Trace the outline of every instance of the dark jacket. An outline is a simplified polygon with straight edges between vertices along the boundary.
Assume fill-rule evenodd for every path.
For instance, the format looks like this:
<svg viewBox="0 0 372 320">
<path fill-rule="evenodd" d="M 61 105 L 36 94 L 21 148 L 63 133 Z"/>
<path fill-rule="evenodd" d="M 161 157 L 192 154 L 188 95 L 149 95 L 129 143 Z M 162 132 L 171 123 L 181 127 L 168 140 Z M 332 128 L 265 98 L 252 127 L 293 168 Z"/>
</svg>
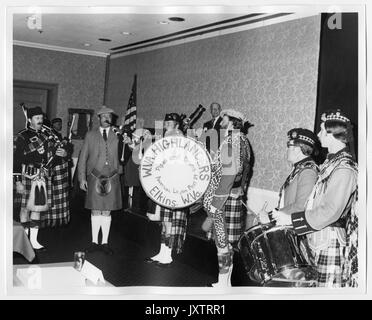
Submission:
<svg viewBox="0 0 372 320">
<path fill-rule="evenodd" d="M 203 124 L 203 129 L 206 130 L 213 129 L 211 128 L 218 130 L 220 129 L 220 124 L 222 120 L 222 119 L 223 118 L 219 117 L 215 125 L 213 127 L 214 119 L 212 119 L 208 121 Z"/>
</svg>

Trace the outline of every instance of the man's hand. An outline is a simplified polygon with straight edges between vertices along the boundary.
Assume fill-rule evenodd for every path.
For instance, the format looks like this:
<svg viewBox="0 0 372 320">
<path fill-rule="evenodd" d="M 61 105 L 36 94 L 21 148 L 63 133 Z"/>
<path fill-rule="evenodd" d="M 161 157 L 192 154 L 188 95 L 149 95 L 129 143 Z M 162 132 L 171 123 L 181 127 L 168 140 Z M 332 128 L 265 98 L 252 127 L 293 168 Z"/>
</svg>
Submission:
<svg viewBox="0 0 372 320">
<path fill-rule="evenodd" d="M 292 222 L 291 215 L 281 211 L 276 211 L 275 209 L 275 213 L 273 210 L 273 219 L 275 219 L 277 223 L 275 224 L 280 225 L 292 225 Z"/>
<path fill-rule="evenodd" d="M 270 219 L 268 215 L 268 211 L 266 211 L 266 210 L 268 203 L 266 200 L 265 202 L 261 210 L 260 210 L 258 214 L 260 222 L 263 224 L 265 224 L 270 223 Z"/>
<path fill-rule="evenodd" d="M 80 189 L 84 190 L 82 191 L 87 191 L 88 187 L 88 185 L 87 180 L 82 180 L 80 183 Z"/>
<path fill-rule="evenodd" d="M 67 151 L 64 149 L 60 147 L 58 147 L 58 149 L 56 151 L 56 155 L 60 157 L 66 157 L 67 155 Z"/>
<path fill-rule="evenodd" d="M 25 190 L 25 186 L 21 183 L 23 182 L 17 181 L 16 184 L 16 192 L 20 194 L 23 194 Z"/>
<path fill-rule="evenodd" d="M 129 136 L 125 135 L 123 138 L 124 145 L 125 144 L 131 144 L 132 142 L 131 138 Z"/>
<path fill-rule="evenodd" d="M 265 210 L 261 210 L 259 213 L 259 219 L 263 225 L 264 224 L 270 223 L 270 219 L 268 215 L 268 211 L 267 213 Z"/>
</svg>

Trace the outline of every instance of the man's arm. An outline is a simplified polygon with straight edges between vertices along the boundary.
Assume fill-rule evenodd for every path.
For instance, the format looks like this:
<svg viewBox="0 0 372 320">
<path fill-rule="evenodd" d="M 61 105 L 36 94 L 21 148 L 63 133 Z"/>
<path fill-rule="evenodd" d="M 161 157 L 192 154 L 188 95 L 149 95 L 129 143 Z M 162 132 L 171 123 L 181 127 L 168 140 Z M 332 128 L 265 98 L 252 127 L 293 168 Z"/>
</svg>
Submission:
<svg viewBox="0 0 372 320">
<path fill-rule="evenodd" d="M 24 150 L 26 142 L 25 142 L 24 138 L 20 135 L 18 135 L 16 139 L 15 146 L 14 154 L 13 159 L 13 173 L 15 174 L 19 174 L 19 176 L 22 172 L 22 164 L 24 156 Z"/>
<path fill-rule="evenodd" d="M 90 136 L 89 131 L 86 135 L 86 136 L 83 143 L 82 149 L 81 149 L 78 161 L 78 177 L 80 182 L 85 181 L 86 181 L 86 166 L 89 153 L 89 146 Z"/>
</svg>

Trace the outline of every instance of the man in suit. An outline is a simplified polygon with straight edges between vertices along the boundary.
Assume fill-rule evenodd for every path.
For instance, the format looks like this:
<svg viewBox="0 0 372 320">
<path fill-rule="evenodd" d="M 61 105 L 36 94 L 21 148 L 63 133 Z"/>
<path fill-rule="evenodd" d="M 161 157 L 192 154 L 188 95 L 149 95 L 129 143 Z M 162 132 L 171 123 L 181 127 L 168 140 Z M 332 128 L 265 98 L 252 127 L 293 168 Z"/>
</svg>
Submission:
<svg viewBox="0 0 372 320">
<path fill-rule="evenodd" d="M 119 177 L 123 170 L 119 160 L 119 138 L 112 130 L 110 125 L 112 121 L 113 110 L 104 106 L 97 111 L 100 127 L 90 131 L 86 134 L 80 155 L 78 165 L 78 173 L 81 190 L 87 191 L 87 193 L 84 207 L 91 210 L 92 244 L 87 248 L 86 252 L 93 252 L 102 249 L 105 254 L 113 255 L 113 251 L 108 244 L 108 239 L 111 223 L 111 217 L 110 212 L 113 210 L 118 210 L 122 208 L 122 201 L 120 179 Z M 102 244 L 98 246 L 98 234 L 100 229 L 102 229 Z"/>
<path fill-rule="evenodd" d="M 206 131 L 210 129 L 214 129 L 218 130 L 221 128 L 220 125 L 222 119 L 220 116 L 221 110 L 221 106 L 220 104 L 216 102 L 212 102 L 210 106 L 210 110 L 212 118 L 212 119 L 204 123 L 203 127 L 204 131 Z"/>
<path fill-rule="evenodd" d="M 210 110 L 212 117 L 212 119 L 208 121 L 203 124 L 203 133 L 200 138 L 200 139 L 205 145 L 208 151 L 213 155 L 216 153 L 221 141 L 220 137 L 220 133 L 222 117 L 220 116 L 221 110 L 221 105 L 216 102 L 212 102 L 210 106 Z"/>
</svg>

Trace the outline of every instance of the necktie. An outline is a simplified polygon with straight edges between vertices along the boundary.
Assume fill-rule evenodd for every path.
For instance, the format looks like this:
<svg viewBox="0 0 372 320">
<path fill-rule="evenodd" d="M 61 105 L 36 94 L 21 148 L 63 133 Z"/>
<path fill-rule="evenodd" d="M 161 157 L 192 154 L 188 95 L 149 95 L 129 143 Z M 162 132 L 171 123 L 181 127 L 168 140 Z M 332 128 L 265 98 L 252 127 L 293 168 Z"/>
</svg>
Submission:
<svg viewBox="0 0 372 320">
<path fill-rule="evenodd" d="M 105 129 L 103 129 L 103 138 L 106 142 L 107 140 L 107 134 Z"/>
</svg>

